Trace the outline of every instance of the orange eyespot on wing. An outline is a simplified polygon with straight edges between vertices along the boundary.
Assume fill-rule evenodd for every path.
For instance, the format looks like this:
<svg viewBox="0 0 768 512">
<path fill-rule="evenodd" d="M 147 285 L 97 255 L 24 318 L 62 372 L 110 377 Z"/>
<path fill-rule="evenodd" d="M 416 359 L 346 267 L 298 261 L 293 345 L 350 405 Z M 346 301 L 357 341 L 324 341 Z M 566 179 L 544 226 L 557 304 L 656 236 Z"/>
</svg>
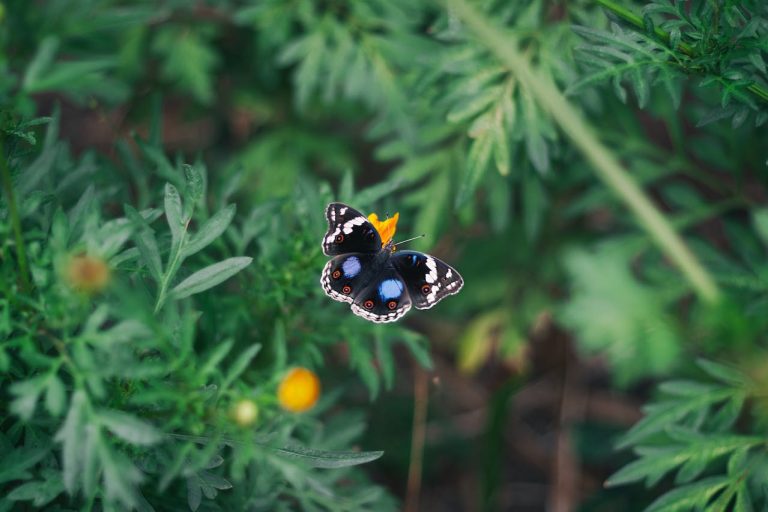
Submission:
<svg viewBox="0 0 768 512">
<path fill-rule="evenodd" d="M 368 217 L 368 221 L 372 224 L 379 234 L 382 241 L 382 247 L 386 246 L 389 241 L 391 241 L 396 231 L 396 227 L 399 217 L 399 213 L 396 213 L 390 218 L 380 221 L 376 213 L 371 213 Z"/>
</svg>

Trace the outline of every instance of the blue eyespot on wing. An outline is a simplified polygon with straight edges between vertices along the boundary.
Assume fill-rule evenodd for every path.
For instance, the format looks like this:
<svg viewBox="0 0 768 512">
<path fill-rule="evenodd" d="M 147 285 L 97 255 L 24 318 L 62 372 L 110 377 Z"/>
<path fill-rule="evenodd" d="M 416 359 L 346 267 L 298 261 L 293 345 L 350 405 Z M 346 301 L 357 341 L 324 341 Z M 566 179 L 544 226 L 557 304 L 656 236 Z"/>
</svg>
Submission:
<svg viewBox="0 0 768 512">
<path fill-rule="evenodd" d="M 430 255 L 415 251 L 399 251 L 392 255 L 390 262 L 404 282 L 414 306 L 418 309 L 429 309 L 447 296 L 458 293 L 463 286 L 463 278 L 456 270 L 444 262 Z"/>
<path fill-rule="evenodd" d="M 352 303 L 354 299 L 363 289 L 372 277 L 371 265 L 375 257 L 374 254 L 355 253 L 336 256 L 327 262 L 321 274 L 320 282 L 325 293 L 333 299 L 341 302 Z"/>
<path fill-rule="evenodd" d="M 406 314 L 412 308 L 412 303 L 404 282 L 393 268 L 389 267 L 383 270 L 368 286 L 357 295 L 351 306 L 353 313 L 375 323 L 381 323 L 394 322 Z"/>
<path fill-rule="evenodd" d="M 331 256 L 350 253 L 375 253 L 381 250 L 381 240 L 380 236 L 374 227 L 363 214 L 349 206 L 342 203 L 330 203 L 326 209 L 326 217 L 329 228 L 322 240 L 322 246 L 324 254 Z"/>
</svg>

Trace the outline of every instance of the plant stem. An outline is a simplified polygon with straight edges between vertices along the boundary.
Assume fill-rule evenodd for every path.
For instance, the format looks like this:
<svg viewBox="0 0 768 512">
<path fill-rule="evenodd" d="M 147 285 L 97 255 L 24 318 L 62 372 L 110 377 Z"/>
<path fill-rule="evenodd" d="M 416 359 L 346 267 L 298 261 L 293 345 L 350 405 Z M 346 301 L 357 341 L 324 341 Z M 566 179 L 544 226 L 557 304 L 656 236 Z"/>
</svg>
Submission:
<svg viewBox="0 0 768 512">
<path fill-rule="evenodd" d="M 31 287 L 28 269 L 28 264 L 24 242 L 21 229 L 21 223 L 15 199 L 12 180 L 3 145 L 4 141 L 0 136 L 0 175 L 2 175 L 2 184 L 7 197 L 10 220 L 13 228 L 15 239 L 15 248 L 20 272 L 22 292 L 27 293 L 30 291 Z"/>
<path fill-rule="evenodd" d="M 630 24 L 641 31 L 645 31 L 645 26 L 643 18 L 613 0 L 594 0 L 599 4 L 621 19 Z M 758 84 L 754 83 L 747 86 L 747 90 L 761 100 L 768 103 L 768 90 Z M 679 50 L 690 57 L 696 56 L 694 50 L 688 43 L 680 42 L 674 50 Z M 668 45 L 670 42 L 670 34 L 658 27 L 654 27 L 654 35 Z"/>
<path fill-rule="evenodd" d="M 518 49 L 516 39 L 510 34 L 499 29 L 463 0 L 445 0 L 453 14 L 465 23 L 478 39 L 490 49 L 515 75 L 520 82 L 536 100 L 542 109 L 547 110 L 560 127 L 591 164 L 596 173 L 625 203 L 658 246 L 681 270 L 700 297 L 707 302 L 714 303 L 719 300 L 720 292 L 710 274 L 706 271 L 673 228 L 607 148 L 597 138 L 591 128 L 552 83 L 539 75 Z"/>
</svg>

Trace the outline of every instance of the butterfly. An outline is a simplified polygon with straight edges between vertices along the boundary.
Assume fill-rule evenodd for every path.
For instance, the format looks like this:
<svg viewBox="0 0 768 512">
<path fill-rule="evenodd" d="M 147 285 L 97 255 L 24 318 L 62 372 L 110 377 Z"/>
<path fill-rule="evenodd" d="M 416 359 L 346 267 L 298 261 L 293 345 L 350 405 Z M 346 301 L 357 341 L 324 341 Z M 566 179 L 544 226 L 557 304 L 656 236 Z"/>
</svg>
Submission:
<svg viewBox="0 0 768 512">
<path fill-rule="evenodd" d="M 396 247 L 392 240 L 399 214 L 381 222 L 375 213 L 367 217 L 346 204 L 336 202 L 328 205 L 325 212 L 329 228 L 322 241 L 322 248 L 325 255 L 334 257 L 325 265 L 321 275 L 321 284 L 326 294 L 337 301 L 349 303 L 354 314 L 377 323 L 397 321 L 414 306 L 418 309 L 429 309 L 447 296 L 458 293 L 463 285 L 463 279 L 456 270 L 437 258 L 417 251 L 395 251 Z"/>
</svg>

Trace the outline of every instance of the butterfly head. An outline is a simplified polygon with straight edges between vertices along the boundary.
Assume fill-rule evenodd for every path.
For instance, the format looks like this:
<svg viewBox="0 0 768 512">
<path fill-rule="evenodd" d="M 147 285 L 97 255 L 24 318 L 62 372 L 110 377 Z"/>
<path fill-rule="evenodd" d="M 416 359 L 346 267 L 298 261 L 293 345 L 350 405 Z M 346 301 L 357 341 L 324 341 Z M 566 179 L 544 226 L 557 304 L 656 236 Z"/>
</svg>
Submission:
<svg viewBox="0 0 768 512">
<path fill-rule="evenodd" d="M 371 213 L 368 217 L 368 221 L 372 224 L 379 234 L 382 242 L 382 247 L 391 246 L 394 251 L 394 244 L 391 243 L 396 230 L 397 222 L 399 218 L 399 213 L 396 213 L 390 218 L 380 221 L 376 213 Z"/>
</svg>

